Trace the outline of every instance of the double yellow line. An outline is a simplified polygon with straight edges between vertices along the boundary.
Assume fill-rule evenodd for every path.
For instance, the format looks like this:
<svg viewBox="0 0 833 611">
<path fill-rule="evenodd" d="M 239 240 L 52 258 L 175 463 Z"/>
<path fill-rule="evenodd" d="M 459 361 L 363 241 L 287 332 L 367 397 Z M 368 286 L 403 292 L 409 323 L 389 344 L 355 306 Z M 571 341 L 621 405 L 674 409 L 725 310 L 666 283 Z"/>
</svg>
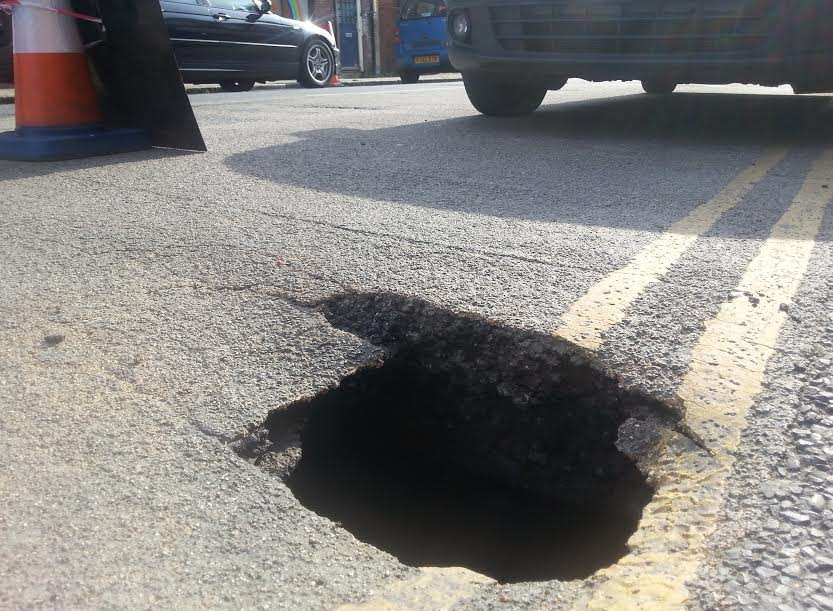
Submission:
<svg viewBox="0 0 833 611">
<path fill-rule="evenodd" d="M 740 203 L 766 174 L 784 158 L 786 151 L 780 149 L 767 152 L 758 162 L 743 172 L 733 180 L 712 200 L 698 207 L 683 219 L 675 223 L 664 233 L 645 248 L 626 266 L 610 274 L 597 283 L 562 316 L 562 324 L 554 333 L 558 336 L 593 350 L 597 349 L 603 342 L 602 334 L 624 319 L 626 310 L 651 283 L 658 281 L 699 237 L 711 228 L 720 217 Z"/>
<path fill-rule="evenodd" d="M 645 509 L 640 527 L 629 542 L 631 553 L 615 565 L 596 574 L 597 588 L 575 609 L 679 609 L 690 596 L 686 586 L 706 556 L 708 539 L 714 532 L 737 447 L 751 407 L 762 387 L 765 370 L 786 317 L 785 306 L 792 302 L 806 272 L 825 211 L 833 196 L 833 149 L 816 159 L 800 190 L 747 267 L 735 293 L 754 296 L 725 300 L 693 349 L 689 368 L 677 392 L 684 402 L 688 427 L 708 444 L 708 454 L 681 438 L 667 447 L 657 462 L 659 484 L 652 501 Z M 605 333 L 624 320 L 628 308 L 651 284 L 659 281 L 696 241 L 724 215 L 740 203 L 765 176 L 785 158 L 786 149 L 772 149 L 729 183 L 716 197 L 691 212 L 639 252 L 629 264 L 601 279 L 564 314 L 555 334 L 594 351 L 602 345 Z M 345 606 L 343 610 L 445 609 L 471 594 L 479 585 L 492 581 L 465 569 L 448 569 L 423 569 L 415 578 L 397 583 L 363 605 Z"/>
<path fill-rule="evenodd" d="M 714 533 L 737 446 L 746 425 L 748 413 L 762 387 L 766 368 L 787 315 L 785 311 L 799 288 L 808 266 L 825 211 L 833 196 L 833 150 L 826 152 L 814 163 L 802 187 L 746 269 L 735 293 L 745 296 L 723 302 L 717 315 L 706 323 L 705 330 L 692 351 L 689 368 L 677 392 L 685 404 L 687 426 L 705 442 L 711 453 L 667 450 L 659 462 L 661 484 L 644 513 L 639 529 L 630 540 L 631 553 L 616 565 L 597 574 L 602 581 L 590 601 L 578 608 L 603 609 L 678 609 L 690 596 L 685 584 L 693 578 L 707 552 L 708 538 Z M 560 332 L 581 344 L 598 348 L 602 334 L 624 317 L 624 310 L 636 298 L 633 289 L 608 296 L 612 281 L 638 285 L 642 291 L 682 255 L 681 244 L 698 236 L 670 237 L 666 233 L 645 249 L 627 269 L 637 265 L 623 277 L 621 269 L 603 280 L 566 315 Z M 784 155 L 784 151 L 772 151 L 740 176 L 715 200 L 697 209 L 677 226 L 704 231 L 739 201 Z"/>
</svg>

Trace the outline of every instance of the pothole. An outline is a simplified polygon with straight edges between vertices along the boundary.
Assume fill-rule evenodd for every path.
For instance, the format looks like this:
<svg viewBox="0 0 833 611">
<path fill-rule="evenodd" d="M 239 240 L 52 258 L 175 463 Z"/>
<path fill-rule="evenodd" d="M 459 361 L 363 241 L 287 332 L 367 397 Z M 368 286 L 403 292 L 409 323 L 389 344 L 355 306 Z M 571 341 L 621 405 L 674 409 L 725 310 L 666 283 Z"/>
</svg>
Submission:
<svg viewBox="0 0 833 611">
<path fill-rule="evenodd" d="M 329 322 L 386 348 L 388 356 L 343 379 L 338 387 L 273 411 L 261 429 L 236 444 L 237 451 L 282 476 L 302 505 L 337 522 L 361 540 L 387 552 L 410 566 L 462 566 L 505 582 L 584 578 L 627 554 L 627 541 L 637 528 L 642 510 L 652 498 L 652 487 L 634 461 L 646 462 L 679 416 L 674 408 L 639 392 L 622 388 L 617 377 L 594 366 L 586 353 L 555 337 L 501 326 L 473 316 L 460 315 L 396 295 L 346 295 L 323 304 Z"/>
</svg>

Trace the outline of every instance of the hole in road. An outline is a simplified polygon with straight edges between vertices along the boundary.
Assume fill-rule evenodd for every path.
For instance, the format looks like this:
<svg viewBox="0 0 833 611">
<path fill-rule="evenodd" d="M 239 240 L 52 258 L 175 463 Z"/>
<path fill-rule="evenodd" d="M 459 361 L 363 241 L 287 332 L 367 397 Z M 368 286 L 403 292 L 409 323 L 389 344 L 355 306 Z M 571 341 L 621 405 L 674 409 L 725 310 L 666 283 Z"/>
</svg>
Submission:
<svg viewBox="0 0 833 611">
<path fill-rule="evenodd" d="M 271 413 L 262 429 L 279 464 L 293 426 L 298 430 L 290 467 L 283 474 L 290 489 L 304 506 L 337 522 L 360 539 L 413 566 L 463 566 L 505 582 L 584 578 L 627 554 L 627 540 L 637 528 L 642 511 L 653 491 L 633 462 L 616 448 L 621 424 L 653 414 L 668 415 L 666 407 L 640 394 L 625 392 L 613 377 L 598 371 L 563 342 L 548 336 L 497 326 L 471 316 L 458 316 L 423 303 L 391 297 L 392 302 L 365 296 L 365 302 L 330 302 L 327 315 L 334 324 L 369 338 L 387 348 L 390 356 L 343 379 L 338 387 Z"/>
</svg>

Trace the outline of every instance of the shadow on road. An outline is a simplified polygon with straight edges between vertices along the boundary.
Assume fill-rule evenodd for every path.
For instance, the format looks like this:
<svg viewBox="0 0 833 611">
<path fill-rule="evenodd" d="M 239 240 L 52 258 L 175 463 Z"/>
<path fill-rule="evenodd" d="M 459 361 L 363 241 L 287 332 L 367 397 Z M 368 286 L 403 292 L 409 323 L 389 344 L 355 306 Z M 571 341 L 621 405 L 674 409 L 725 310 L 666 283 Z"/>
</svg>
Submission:
<svg viewBox="0 0 833 611">
<path fill-rule="evenodd" d="M 87 169 L 121 165 L 125 164 L 197 154 L 192 152 L 169 149 L 162 149 L 156 148 L 144 151 L 114 155 L 79 159 L 57 162 L 29 162 L 7 161 L 0 160 L 0 183 L 11 180 L 20 179 L 42 177 L 53 174 Z"/>
<path fill-rule="evenodd" d="M 713 145 L 758 146 L 776 145 L 793 146 L 826 145 L 833 134 L 833 98 L 826 96 L 750 95 L 710 93 L 680 93 L 670 96 L 629 95 L 621 97 L 545 106 L 530 119 L 494 123 L 497 128 L 511 129 L 516 134 L 538 133 L 543 132 L 549 136 L 640 143 L 664 142 L 668 145 Z"/>
<path fill-rule="evenodd" d="M 528 118 L 496 119 L 477 115 L 377 129 L 327 129 L 297 133 L 298 141 L 231 155 L 225 162 L 234 171 L 263 180 L 343 195 L 488 216 L 638 229 L 662 229 L 719 192 L 731 179 L 754 162 L 766 146 L 789 146 L 797 157 L 785 171 L 800 178 L 816 152 L 833 142 L 833 104 L 828 96 L 681 94 L 666 97 L 642 95 L 550 104 Z"/>
</svg>

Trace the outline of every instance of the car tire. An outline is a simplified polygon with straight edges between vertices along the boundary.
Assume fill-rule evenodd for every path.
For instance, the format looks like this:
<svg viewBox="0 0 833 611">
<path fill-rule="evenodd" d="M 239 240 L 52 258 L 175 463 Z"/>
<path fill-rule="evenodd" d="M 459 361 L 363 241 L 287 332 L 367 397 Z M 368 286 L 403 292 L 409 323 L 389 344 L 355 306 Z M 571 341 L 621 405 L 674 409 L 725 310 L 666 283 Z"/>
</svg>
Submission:
<svg viewBox="0 0 833 611">
<path fill-rule="evenodd" d="M 298 81 L 302 86 L 312 88 L 319 88 L 327 86 L 335 72 L 335 58 L 330 45 L 320 38 L 310 38 L 304 46 L 301 55 L 300 75 Z"/>
<path fill-rule="evenodd" d="M 646 93 L 654 95 L 668 95 L 674 92 L 677 86 L 674 82 L 663 79 L 646 79 L 641 81 L 642 88 Z"/>
<path fill-rule="evenodd" d="M 242 92 L 252 90 L 255 84 L 255 80 L 223 80 L 218 83 L 220 87 L 223 91 L 230 92 Z"/>
<path fill-rule="evenodd" d="M 420 77 L 418 73 L 410 71 L 400 73 L 400 78 L 402 83 L 407 84 L 413 84 L 418 82 Z"/>
<path fill-rule="evenodd" d="M 496 76 L 485 75 L 476 73 L 464 73 L 463 77 L 465 89 L 470 101 L 475 108 L 484 115 L 506 117 L 527 115 L 533 113 L 541 104 L 547 92 L 547 87 L 530 83 L 517 81 Z"/>
</svg>

